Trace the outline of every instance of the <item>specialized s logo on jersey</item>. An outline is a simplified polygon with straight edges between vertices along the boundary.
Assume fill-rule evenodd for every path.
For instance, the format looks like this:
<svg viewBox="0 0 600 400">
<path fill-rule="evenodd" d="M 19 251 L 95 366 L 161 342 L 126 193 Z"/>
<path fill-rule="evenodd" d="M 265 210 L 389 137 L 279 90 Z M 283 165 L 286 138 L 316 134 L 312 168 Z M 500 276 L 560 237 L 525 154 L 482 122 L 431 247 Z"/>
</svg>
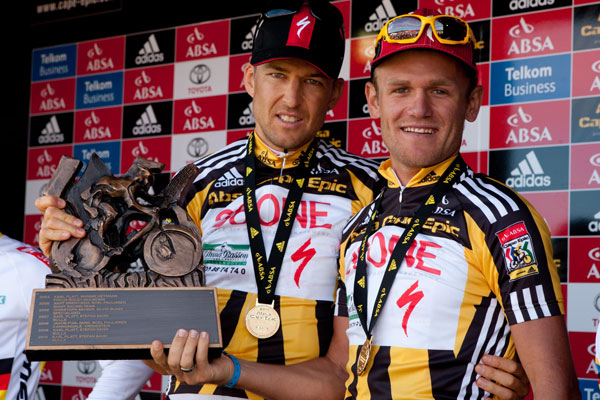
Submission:
<svg viewBox="0 0 600 400">
<path fill-rule="evenodd" d="M 530 236 L 525 226 L 524 222 L 518 222 L 503 230 L 496 233 L 503 249 L 506 267 L 511 281 L 525 277 L 534 274 L 538 274 L 538 267 Z"/>
</svg>

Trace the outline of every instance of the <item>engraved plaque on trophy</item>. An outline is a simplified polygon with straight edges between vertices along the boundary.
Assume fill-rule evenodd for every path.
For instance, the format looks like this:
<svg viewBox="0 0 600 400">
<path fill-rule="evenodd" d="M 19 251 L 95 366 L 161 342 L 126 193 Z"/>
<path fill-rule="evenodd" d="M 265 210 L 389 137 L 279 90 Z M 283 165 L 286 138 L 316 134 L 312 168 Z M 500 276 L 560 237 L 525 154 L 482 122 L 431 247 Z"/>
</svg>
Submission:
<svg viewBox="0 0 600 400">
<path fill-rule="evenodd" d="M 81 178 L 75 179 L 83 164 L 78 160 L 63 156 L 44 193 L 62 197 L 67 203 L 65 210 L 83 221 L 87 236 L 53 243 L 50 258 L 52 273 L 46 277 L 46 288 L 34 290 L 27 336 L 26 352 L 30 360 L 149 359 L 152 339 L 162 340 L 167 350 L 177 328 L 194 329 L 208 332 L 210 336 L 209 355 L 218 355 L 222 346 L 216 289 L 204 287 L 204 272 L 200 232 L 183 207 L 184 198 L 198 172 L 194 164 L 184 167 L 160 193 L 154 193 L 153 178 L 164 168 L 163 164 L 138 157 L 124 176 L 115 177 L 97 155 L 93 154 Z M 139 267 L 131 269 L 132 263 Z"/>
</svg>

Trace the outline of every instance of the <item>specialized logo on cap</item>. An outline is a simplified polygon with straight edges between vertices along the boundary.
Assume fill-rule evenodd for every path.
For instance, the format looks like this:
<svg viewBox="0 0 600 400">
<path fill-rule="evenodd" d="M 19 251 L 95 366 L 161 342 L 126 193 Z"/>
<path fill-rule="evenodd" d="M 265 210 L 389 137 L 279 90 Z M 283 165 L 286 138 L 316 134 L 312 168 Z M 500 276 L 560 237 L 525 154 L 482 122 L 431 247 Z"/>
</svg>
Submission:
<svg viewBox="0 0 600 400">
<path fill-rule="evenodd" d="M 434 39 L 432 30 L 430 25 L 428 25 L 427 30 L 427 38 L 432 42 L 434 42 Z"/>
<path fill-rule="evenodd" d="M 286 46 L 295 46 L 302 47 L 307 49 L 310 48 L 310 44 L 315 23 L 315 18 L 311 13 L 309 8 L 306 4 L 302 6 L 299 12 L 294 15 L 287 41 Z"/>
</svg>

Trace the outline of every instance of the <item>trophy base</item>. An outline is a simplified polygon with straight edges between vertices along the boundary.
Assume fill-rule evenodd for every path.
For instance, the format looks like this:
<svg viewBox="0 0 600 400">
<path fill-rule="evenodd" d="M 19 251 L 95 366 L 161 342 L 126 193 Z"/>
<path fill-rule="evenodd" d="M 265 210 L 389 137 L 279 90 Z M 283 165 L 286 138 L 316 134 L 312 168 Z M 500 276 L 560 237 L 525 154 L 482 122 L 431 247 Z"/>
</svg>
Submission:
<svg viewBox="0 0 600 400">
<path fill-rule="evenodd" d="M 152 341 L 159 340 L 164 344 L 167 352 L 178 328 L 209 332 L 209 357 L 217 357 L 223 349 L 216 289 L 203 287 L 179 287 L 175 288 L 153 287 L 149 288 L 34 289 L 25 352 L 31 361 L 121 359 L 151 359 L 150 350 Z"/>
</svg>

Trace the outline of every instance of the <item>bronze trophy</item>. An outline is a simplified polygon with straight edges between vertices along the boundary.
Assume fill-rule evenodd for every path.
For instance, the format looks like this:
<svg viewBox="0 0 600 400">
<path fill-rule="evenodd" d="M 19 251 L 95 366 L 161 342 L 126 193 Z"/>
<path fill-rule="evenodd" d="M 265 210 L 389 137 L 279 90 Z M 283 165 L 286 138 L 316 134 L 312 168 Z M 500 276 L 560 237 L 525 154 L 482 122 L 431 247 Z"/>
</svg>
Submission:
<svg viewBox="0 0 600 400">
<path fill-rule="evenodd" d="M 142 359 L 151 358 L 149 350 L 153 339 L 161 340 L 168 348 L 177 328 L 194 329 L 210 333 L 210 354 L 217 355 L 222 347 L 216 289 L 204 287 L 204 272 L 200 232 L 183 207 L 184 197 L 199 171 L 194 164 L 187 165 L 157 194 L 153 194 L 153 179 L 165 166 L 161 163 L 137 157 L 124 176 L 115 177 L 97 155 L 93 154 L 84 172 L 77 181 L 76 177 L 82 167 L 82 161 L 63 156 L 44 193 L 61 197 L 67 202 L 66 211 L 82 220 L 87 234 L 83 239 L 74 238 L 53 244 L 50 257 L 52 273 L 46 277 L 46 288 L 34 290 L 28 329 L 26 351 L 31 360 Z M 129 267 L 136 262 L 144 267 L 133 270 Z"/>
</svg>

